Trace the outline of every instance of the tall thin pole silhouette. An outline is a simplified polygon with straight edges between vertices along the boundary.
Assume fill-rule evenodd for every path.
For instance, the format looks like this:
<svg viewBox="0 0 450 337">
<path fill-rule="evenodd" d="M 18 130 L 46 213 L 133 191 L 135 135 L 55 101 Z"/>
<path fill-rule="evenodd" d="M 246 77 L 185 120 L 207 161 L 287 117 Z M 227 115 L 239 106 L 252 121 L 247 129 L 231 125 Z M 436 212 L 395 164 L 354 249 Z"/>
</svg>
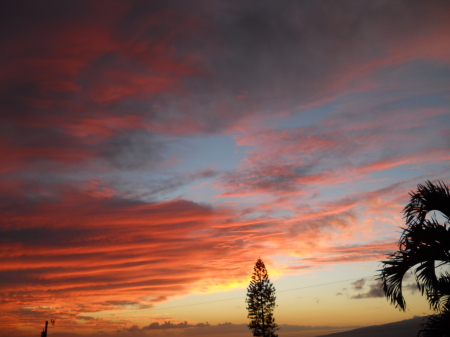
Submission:
<svg viewBox="0 0 450 337">
<path fill-rule="evenodd" d="M 45 328 L 42 332 L 41 335 L 41 337 L 47 337 L 48 323 L 48 321 L 46 321 L 45 324 Z"/>
</svg>

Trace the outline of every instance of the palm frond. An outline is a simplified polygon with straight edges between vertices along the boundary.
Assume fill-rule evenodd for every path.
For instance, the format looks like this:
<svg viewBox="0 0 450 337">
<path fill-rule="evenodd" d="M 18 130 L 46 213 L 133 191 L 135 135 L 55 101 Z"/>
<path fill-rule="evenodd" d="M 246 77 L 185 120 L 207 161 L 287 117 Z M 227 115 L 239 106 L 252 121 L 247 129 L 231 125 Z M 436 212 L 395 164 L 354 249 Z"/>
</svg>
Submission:
<svg viewBox="0 0 450 337">
<path fill-rule="evenodd" d="M 405 229 L 405 243 L 402 249 L 390 255 L 390 259 L 386 261 L 382 261 L 383 265 L 380 277 L 382 281 L 382 286 L 386 296 L 394 305 L 402 310 L 406 310 L 406 304 L 402 292 L 402 280 L 407 271 L 415 267 L 416 282 L 422 294 L 427 293 L 432 298 L 438 295 L 433 293 L 434 289 L 438 289 L 438 280 L 435 274 L 435 260 L 450 262 L 449 258 L 450 244 L 450 231 L 433 220 L 425 220 L 421 226 L 415 226 Z M 431 301 L 430 306 L 435 307 L 435 301 Z"/>
<path fill-rule="evenodd" d="M 425 185 L 419 184 L 418 187 L 417 192 L 410 192 L 411 200 L 405 207 L 403 211 L 406 219 L 406 224 L 409 226 L 422 223 L 429 212 L 435 210 L 440 211 L 447 219 L 450 219 L 450 189 L 443 182 L 439 181 L 435 184 L 429 181 L 427 181 Z"/>
<path fill-rule="evenodd" d="M 435 262 L 439 261 L 443 264 L 450 264 L 450 229 L 447 225 L 450 218 L 450 189 L 442 182 L 433 183 L 428 180 L 425 185 L 418 185 L 417 192 L 411 192 L 411 201 L 404 209 L 404 215 L 407 223 L 399 240 L 399 250 L 389 256 L 389 260 L 382 261 L 383 265 L 380 275 L 382 286 L 386 296 L 395 307 L 406 310 L 406 303 L 402 291 L 402 280 L 408 270 L 414 269 L 417 284 L 422 294 L 426 294 L 432 309 L 438 309 L 442 307 L 445 300 L 450 294 L 449 290 L 450 284 L 445 276 L 437 278 Z M 445 225 L 439 224 L 435 218 L 426 219 L 426 215 L 433 210 L 440 211 L 447 220 Z"/>
</svg>

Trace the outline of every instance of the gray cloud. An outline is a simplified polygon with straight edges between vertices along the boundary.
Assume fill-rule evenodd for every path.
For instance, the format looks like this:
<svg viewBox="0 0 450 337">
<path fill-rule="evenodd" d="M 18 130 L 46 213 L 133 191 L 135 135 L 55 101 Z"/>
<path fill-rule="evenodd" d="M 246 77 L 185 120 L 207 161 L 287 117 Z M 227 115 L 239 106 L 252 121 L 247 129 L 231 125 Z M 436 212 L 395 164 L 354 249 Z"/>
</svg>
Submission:
<svg viewBox="0 0 450 337">
<path fill-rule="evenodd" d="M 363 289 L 364 286 L 366 282 L 367 281 L 364 278 L 351 283 L 353 287 L 355 290 L 359 290 Z"/>
<path fill-rule="evenodd" d="M 119 134 L 105 140 L 100 146 L 99 156 L 107 161 L 110 166 L 123 170 L 143 169 L 144 168 L 149 169 L 153 168 L 159 163 L 163 161 L 168 154 L 166 141 L 163 140 L 152 133 L 143 131 L 128 132 L 130 133 Z"/>
<path fill-rule="evenodd" d="M 296 111 L 296 107 L 320 98 L 318 92 L 329 95 L 339 74 L 357 64 L 368 63 L 389 53 L 385 40 L 386 31 L 392 44 L 406 39 L 413 41 L 419 34 L 424 34 L 440 23 L 434 14 L 449 5 L 441 1 L 429 1 L 425 4 L 418 1 L 387 1 L 333 3 L 289 1 L 282 6 L 270 1 L 247 1 L 232 5 L 226 2 L 197 2 L 188 6 L 183 1 L 133 2 L 124 11 L 104 10 L 101 16 L 85 1 L 64 5 L 52 2 L 42 6 L 4 4 L 1 21 L 8 35 L 0 34 L 0 40 L 10 52 L 4 57 L 10 61 L 21 58 L 26 66 L 14 67 L 0 81 L 6 84 L 0 89 L 1 119 L 5 128 L 0 131 L 23 157 L 14 159 L 21 169 L 49 161 L 55 164 L 45 167 L 49 172 L 62 171 L 61 162 L 66 168 L 99 160 L 107 167 L 121 170 L 152 169 L 170 154 L 165 140 L 142 130 L 150 128 L 160 134 L 192 134 L 220 132 L 252 114 L 265 114 L 282 109 Z M 107 39 L 99 35 L 95 41 L 86 40 L 86 54 L 75 57 L 73 41 L 55 34 L 54 26 L 63 32 L 88 27 L 93 22 L 100 31 L 112 31 L 114 36 L 98 46 L 97 40 Z M 296 178 L 304 177 L 318 165 L 299 165 L 286 168 L 285 174 L 269 174 L 253 183 L 255 188 L 291 189 Z M 97 121 L 112 133 L 100 142 L 94 135 L 82 136 L 69 130 L 77 126 L 84 130 L 86 121 Z M 68 63 L 38 67 L 29 62 L 34 57 L 45 59 L 64 59 L 69 55 Z M 143 124 L 127 128 L 120 119 L 135 115 Z M 170 13 L 171 17 L 164 21 L 152 20 L 160 13 Z M 117 118 L 118 122 L 112 126 L 105 117 Z M 16 41 L 25 48 L 13 48 L 10 41 Z M 32 24 L 33 34 L 23 29 Z M 74 60 L 80 67 L 71 69 Z M 88 171 L 93 167 L 83 166 L 83 170 Z M 140 45 L 149 46 L 144 51 Z"/>
<path fill-rule="evenodd" d="M 207 168 L 205 169 L 201 169 L 188 172 L 176 173 L 177 174 L 167 175 L 157 180 L 152 180 L 148 182 L 147 186 L 145 186 L 145 195 L 152 196 L 157 196 L 164 195 L 190 183 L 203 179 L 207 179 L 216 177 L 220 173 L 212 169 Z"/>
<path fill-rule="evenodd" d="M 211 326 L 207 323 L 189 324 L 187 322 L 173 323 L 169 321 L 167 321 L 162 324 L 159 324 L 159 322 L 154 322 L 149 325 L 142 328 L 144 330 L 161 330 L 176 329 L 197 328 L 202 328 Z"/>
<path fill-rule="evenodd" d="M 99 318 L 97 318 L 90 316 L 77 316 L 77 319 L 87 321 L 99 320 Z"/>
<path fill-rule="evenodd" d="M 383 281 L 379 280 L 377 282 L 370 285 L 370 288 L 368 292 L 359 294 L 351 297 L 352 299 L 373 298 L 381 298 L 385 296 L 384 292 L 381 286 Z M 359 290 L 363 288 L 361 287 L 353 286 L 357 290 Z M 360 281 L 355 281 L 358 282 Z"/>
</svg>

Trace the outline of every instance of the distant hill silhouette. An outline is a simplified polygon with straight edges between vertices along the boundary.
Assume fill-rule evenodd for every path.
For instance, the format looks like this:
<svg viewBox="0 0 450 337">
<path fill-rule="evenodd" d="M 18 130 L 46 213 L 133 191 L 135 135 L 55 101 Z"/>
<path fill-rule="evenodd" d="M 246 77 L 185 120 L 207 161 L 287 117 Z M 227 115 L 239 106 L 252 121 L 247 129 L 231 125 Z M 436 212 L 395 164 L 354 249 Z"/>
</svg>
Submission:
<svg viewBox="0 0 450 337">
<path fill-rule="evenodd" d="M 387 324 L 371 326 L 347 331 L 318 336 L 316 337 L 377 337 L 381 336 L 386 337 L 406 337 L 417 336 L 420 329 L 420 325 L 424 322 L 425 315 L 424 317 L 415 317 L 411 319 L 401 321 Z"/>
</svg>

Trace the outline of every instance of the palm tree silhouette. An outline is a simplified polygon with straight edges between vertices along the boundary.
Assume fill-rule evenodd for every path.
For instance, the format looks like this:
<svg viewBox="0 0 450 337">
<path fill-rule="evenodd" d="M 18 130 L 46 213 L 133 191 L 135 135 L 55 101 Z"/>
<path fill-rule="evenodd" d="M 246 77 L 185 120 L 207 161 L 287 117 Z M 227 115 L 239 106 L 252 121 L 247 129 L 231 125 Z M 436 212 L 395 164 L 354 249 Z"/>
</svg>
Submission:
<svg viewBox="0 0 450 337">
<path fill-rule="evenodd" d="M 406 304 L 402 291 L 402 281 L 405 274 L 408 270 L 414 270 L 417 285 L 422 294 L 426 294 L 430 307 L 435 310 L 440 311 L 440 315 L 435 315 L 430 318 L 421 332 L 426 336 L 443 336 L 443 334 L 433 334 L 437 327 L 446 320 L 450 323 L 450 274 L 446 271 L 437 277 L 436 268 L 445 265 L 450 265 L 450 189 L 442 182 L 433 183 L 428 180 L 425 185 L 418 184 L 417 192 L 410 192 L 411 199 L 403 211 L 407 222 L 399 241 L 399 250 L 389 256 L 389 260 L 382 261 L 383 265 L 380 276 L 384 293 L 394 306 L 405 312 Z M 440 211 L 446 221 L 442 226 L 435 217 L 425 218 L 432 211 Z"/>
</svg>

